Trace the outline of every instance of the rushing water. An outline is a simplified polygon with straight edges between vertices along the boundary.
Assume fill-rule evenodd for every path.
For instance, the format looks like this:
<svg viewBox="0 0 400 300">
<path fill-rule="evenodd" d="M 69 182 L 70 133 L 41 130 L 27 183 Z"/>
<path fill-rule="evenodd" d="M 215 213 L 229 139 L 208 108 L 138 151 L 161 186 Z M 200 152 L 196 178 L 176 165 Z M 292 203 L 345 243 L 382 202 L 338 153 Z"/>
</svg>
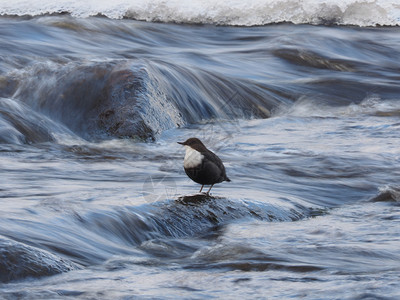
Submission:
<svg viewBox="0 0 400 300">
<path fill-rule="evenodd" d="M 229 9 L 222 3 L 195 2 L 177 7 L 175 2 L 148 1 L 148 6 L 124 8 L 129 1 L 121 1 L 115 6 L 101 2 L 96 9 L 78 2 L 28 4 L 21 1 L 0 4 L 0 129 L 0 299 L 56 299 L 65 297 L 87 299 L 265 298 L 350 299 L 400 299 L 400 149 L 400 37 L 398 4 L 388 1 L 345 2 L 340 3 L 303 1 L 301 7 L 290 1 L 258 1 L 254 7 L 244 7 L 234 1 Z M 200 186 L 188 179 L 183 170 L 184 150 L 177 142 L 197 136 L 224 161 L 230 181 L 215 185 L 210 197 L 196 194 Z M 259 10 L 267 2 L 276 10 Z M 142 22 L 138 20 L 175 22 L 182 24 Z M 249 27 L 221 26 L 217 25 L 270 25 Z M 388 27 L 362 27 L 379 23 Z M 292 23 L 270 24 L 285 20 Z"/>
</svg>

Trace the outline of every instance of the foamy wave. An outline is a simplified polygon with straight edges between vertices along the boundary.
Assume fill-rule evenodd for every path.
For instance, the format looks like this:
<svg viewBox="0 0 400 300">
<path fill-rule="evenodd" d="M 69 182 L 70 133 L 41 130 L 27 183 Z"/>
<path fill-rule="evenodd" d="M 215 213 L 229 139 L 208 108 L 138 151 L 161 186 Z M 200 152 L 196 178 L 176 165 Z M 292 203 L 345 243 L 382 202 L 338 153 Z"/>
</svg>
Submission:
<svg viewBox="0 0 400 300">
<path fill-rule="evenodd" d="M 13 1 L 5 0 L 0 0 L 0 15 L 15 15 L 20 16 L 25 15 L 36 16 L 46 14 L 70 13 L 73 17 L 85 17 L 94 16 L 99 14 L 115 19 L 127 18 L 155 22 L 168 22 L 198 24 L 209 24 L 247 26 L 263 25 L 284 22 L 291 22 L 295 24 L 335 24 L 342 25 L 375 26 L 379 25 L 394 26 L 400 25 L 400 5 L 398 0 L 306 0 L 302 1 L 294 0 L 259 0 L 248 2 L 241 0 L 120 0 L 113 1 L 103 0 L 61 0 L 57 1 L 51 0 L 17 0 Z"/>
</svg>

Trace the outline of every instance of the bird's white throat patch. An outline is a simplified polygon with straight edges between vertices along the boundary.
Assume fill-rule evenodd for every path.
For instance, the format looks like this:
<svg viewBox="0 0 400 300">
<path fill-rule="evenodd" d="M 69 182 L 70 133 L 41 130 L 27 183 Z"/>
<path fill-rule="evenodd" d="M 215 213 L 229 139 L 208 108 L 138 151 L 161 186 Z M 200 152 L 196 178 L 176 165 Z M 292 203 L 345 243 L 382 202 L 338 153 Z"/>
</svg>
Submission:
<svg viewBox="0 0 400 300">
<path fill-rule="evenodd" d="M 186 150 L 186 153 L 184 159 L 184 168 L 192 168 L 196 167 L 200 165 L 204 157 L 201 153 L 194 149 L 189 146 L 185 146 Z"/>
</svg>

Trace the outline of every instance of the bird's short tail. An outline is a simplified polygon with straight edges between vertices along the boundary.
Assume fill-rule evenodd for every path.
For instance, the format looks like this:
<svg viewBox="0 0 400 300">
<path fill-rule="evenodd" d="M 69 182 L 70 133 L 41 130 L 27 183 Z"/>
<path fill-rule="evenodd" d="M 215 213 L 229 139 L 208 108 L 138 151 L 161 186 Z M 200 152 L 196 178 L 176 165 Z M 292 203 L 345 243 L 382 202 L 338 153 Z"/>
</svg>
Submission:
<svg viewBox="0 0 400 300">
<path fill-rule="evenodd" d="M 232 181 L 227 177 L 225 177 L 225 181 L 230 182 Z"/>
</svg>

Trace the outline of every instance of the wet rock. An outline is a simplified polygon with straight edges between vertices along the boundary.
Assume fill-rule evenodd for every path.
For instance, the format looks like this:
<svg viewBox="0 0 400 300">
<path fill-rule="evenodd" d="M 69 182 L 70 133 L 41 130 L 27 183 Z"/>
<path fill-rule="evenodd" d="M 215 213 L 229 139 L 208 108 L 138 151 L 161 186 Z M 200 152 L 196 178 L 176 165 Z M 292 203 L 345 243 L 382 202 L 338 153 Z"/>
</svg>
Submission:
<svg viewBox="0 0 400 300">
<path fill-rule="evenodd" d="M 0 282 L 7 282 L 28 277 L 39 277 L 48 276 L 72 270 L 78 268 L 73 263 L 60 257 L 54 255 L 44 250 L 29 246 L 23 244 L 6 238 L 0 238 Z"/>
</svg>

